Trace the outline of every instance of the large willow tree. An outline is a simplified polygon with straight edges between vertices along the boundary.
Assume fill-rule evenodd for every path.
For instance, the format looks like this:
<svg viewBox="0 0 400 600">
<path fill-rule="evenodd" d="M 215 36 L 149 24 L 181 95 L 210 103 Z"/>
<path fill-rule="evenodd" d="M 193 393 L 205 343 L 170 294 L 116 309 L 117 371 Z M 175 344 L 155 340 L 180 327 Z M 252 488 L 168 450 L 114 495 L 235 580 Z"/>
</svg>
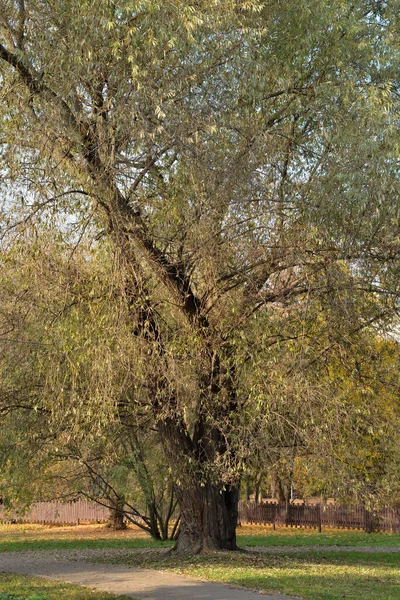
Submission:
<svg viewBox="0 0 400 600">
<path fill-rule="evenodd" d="M 387 324 L 396 312 L 400 214 L 397 192 L 398 3 L 309 0 L 301 2 L 227 0 L 188 2 L 177 0 L 18 0 L 0 0 L 1 153 L 4 242 L 29 221 L 46 220 L 77 245 L 82 237 L 110 239 L 131 324 L 123 330 L 134 340 L 143 377 L 135 393 L 146 394 L 152 426 L 157 428 L 173 473 L 183 520 L 177 550 L 236 549 L 238 482 L 257 415 L 274 414 L 273 400 L 321 404 L 323 393 L 316 381 L 305 384 L 306 369 L 321 363 L 338 344 L 350 345 L 364 328 Z"/>
</svg>

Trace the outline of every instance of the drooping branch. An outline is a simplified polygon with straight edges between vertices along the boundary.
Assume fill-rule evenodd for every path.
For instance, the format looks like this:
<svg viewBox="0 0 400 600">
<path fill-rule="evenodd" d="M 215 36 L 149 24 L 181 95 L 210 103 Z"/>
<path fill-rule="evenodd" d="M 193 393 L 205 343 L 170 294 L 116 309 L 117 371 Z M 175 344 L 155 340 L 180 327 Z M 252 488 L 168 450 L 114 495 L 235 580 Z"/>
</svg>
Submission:
<svg viewBox="0 0 400 600">
<path fill-rule="evenodd" d="M 25 61 L 14 53 L 10 51 L 0 42 L 0 58 L 14 68 L 18 73 L 21 79 L 28 89 L 32 96 L 40 97 L 53 103 L 60 108 L 63 118 L 76 133 L 80 130 L 74 114 L 67 102 L 62 98 L 44 82 L 44 75 L 36 71 L 34 67 Z"/>
<path fill-rule="evenodd" d="M 193 291 L 189 277 L 182 264 L 174 264 L 167 257 L 155 244 L 145 222 L 140 210 L 133 208 L 129 201 L 120 191 L 113 177 L 102 162 L 99 152 L 100 143 L 94 128 L 89 122 L 85 122 L 74 113 L 66 101 L 44 83 L 44 76 L 36 71 L 33 67 L 10 51 L 0 42 L 0 58 L 16 70 L 32 96 L 40 97 L 59 107 L 62 117 L 68 128 L 72 129 L 74 135 L 78 135 L 82 143 L 83 155 L 87 165 L 89 173 L 99 191 L 95 197 L 99 197 L 99 203 L 107 211 L 110 228 L 118 233 L 122 233 L 128 243 L 132 240 L 141 248 L 148 260 L 157 266 L 161 278 L 178 298 L 180 308 L 192 323 L 204 328 L 209 326 L 201 300 Z M 146 165 L 133 186 L 133 191 L 148 171 L 167 150 L 163 149 Z M 104 195 L 109 199 L 104 201 Z"/>
</svg>

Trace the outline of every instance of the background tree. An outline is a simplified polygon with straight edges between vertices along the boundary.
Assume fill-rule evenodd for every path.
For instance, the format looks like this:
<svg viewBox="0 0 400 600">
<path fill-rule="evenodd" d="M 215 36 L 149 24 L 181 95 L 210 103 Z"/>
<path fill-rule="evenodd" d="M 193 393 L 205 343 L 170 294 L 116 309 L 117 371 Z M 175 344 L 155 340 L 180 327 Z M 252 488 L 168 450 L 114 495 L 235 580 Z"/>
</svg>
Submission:
<svg viewBox="0 0 400 600">
<path fill-rule="evenodd" d="M 274 366 L 265 364 L 252 372 L 253 376 L 258 373 L 261 380 L 258 384 L 252 379 L 252 388 L 263 395 L 262 408 L 257 418 L 254 437 L 258 442 L 247 463 L 246 470 L 253 479 L 253 489 L 257 492 L 257 483 L 270 491 L 281 503 L 290 499 L 291 487 L 305 498 L 320 496 L 350 503 L 361 503 L 373 508 L 379 505 L 395 505 L 398 501 L 398 480 L 394 474 L 398 458 L 394 449 L 397 445 L 399 413 L 398 369 L 399 351 L 398 341 L 380 333 L 364 331 L 336 343 L 327 351 L 328 339 L 324 344 L 325 351 L 321 357 L 319 345 L 307 349 L 307 359 L 310 364 L 306 371 L 302 365 L 299 372 L 288 355 L 288 362 L 284 362 L 284 352 L 280 352 L 279 375 L 274 381 L 284 388 L 274 388 L 270 396 L 268 387 L 261 382 L 266 373 L 271 373 Z M 301 345 L 304 353 L 305 339 L 292 339 L 291 347 Z M 323 343 L 323 333 L 321 329 L 319 342 Z M 266 403 L 270 410 L 264 411 Z M 387 485 L 390 476 L 391 484 Z"/>
<path fill-rule="evenodd" d="M 145 390 L 132 392 L 135 378 L 128 368 L 106 370 L 107 363 L 114 361 L 119 345 L 118 332 L 122 336 L 127 332 L 121 326 L 122 315 L 118 314 L 119 290 L 112 282 L 112 268 L 104 253 L 91 251 L 82 243 L 79 249 L 52 242 L 48 233 L 30 230 L 2 253 L 0 328 L 3 334 L 0 343 L 2 352 L 0 389 L 1 437 L 2 496 L 10 503 L 26 505 L 36 499 L 74 498 L 81 494 L 111 508 L 116 526 L 121 526 L 125 518 L 141 527 L 157 539 L 168 539 L 170 518 L 178 519 L 171 479 L 156 432 L 145 430 L 147 401 Z M 93 430 L 93 407 L 97 401 L 108 408 Z M 124 380 L 124 396 L 118 383 L 122 373 Z M 100 383 L 99 368 L 104 373 Z"/>
</svg>

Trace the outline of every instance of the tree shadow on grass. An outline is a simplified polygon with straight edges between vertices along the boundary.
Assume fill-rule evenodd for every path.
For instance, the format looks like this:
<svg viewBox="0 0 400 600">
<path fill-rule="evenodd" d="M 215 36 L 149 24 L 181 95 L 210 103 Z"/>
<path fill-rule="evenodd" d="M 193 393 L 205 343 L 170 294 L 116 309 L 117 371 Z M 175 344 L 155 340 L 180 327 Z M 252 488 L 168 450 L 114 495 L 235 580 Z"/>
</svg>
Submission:
<svg viewBox="0 0 400 600">
<path fill-rule="evenodd" d="M 197 577 L 264 591 L 273 591 L 315 600 L 337 600 L 345 598 L 352 600 L 400 600 L 400 558 L 398 554 L 328 551 L 319 552 L 313 551 L 300 554 L 282 553 L 275 555 L 252 552 L 244 553 L 222 552 L 183 557 L 169 554 L 162 557 L 149 553 L 145 556 L 137 556 L 129 558 L 129 564 L 142 567 L 182 573 Z"/>
</svg>

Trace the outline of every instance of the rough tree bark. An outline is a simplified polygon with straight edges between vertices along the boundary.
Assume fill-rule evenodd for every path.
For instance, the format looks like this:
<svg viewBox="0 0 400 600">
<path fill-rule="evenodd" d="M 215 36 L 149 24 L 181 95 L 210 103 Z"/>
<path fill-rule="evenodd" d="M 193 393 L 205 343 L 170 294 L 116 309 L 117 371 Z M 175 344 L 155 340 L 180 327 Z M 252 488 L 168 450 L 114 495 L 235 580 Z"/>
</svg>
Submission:
<svg viewBox="0 0 400 600">
<path fill-rule="evenodd" d="M 176 486 L 176 491 L 181 509 L 182 521 L 181 529 L 175 549 L 179 553 L 198 553 L 204 551 L 229 550 L 237 550 L 236 539 L 236 531 L 238 512 L 238 503 L 239 493 L 238 486 L 223 489 L 219 486 L 209 482 L 201 486 L 193 482 L 192 486 L 184 487 Z"/>
<path fill-rule="evenodd" d="M 174 465 L 175 481 L 175 492 L 180 506 L 181 518 L 180 533 L 174 550 L 179 553 L 196 553 L 220 550 L 237 550 L 236 539 L 236 531 L 238 516 L 239 484 L 237 480 L 229 485 L 223 483 L 221 473 L 208 471 L 217 454 L 222 454 L 227 451 L 222 435 L 217 431 L 206 431 L 202 426 L 201 416 L 197 424 L 197 431 L 190 435 L 183 420 L 164 420 L 158 427 L 163 440 L 165 451 L 171 465 Z"/>
</svg>

